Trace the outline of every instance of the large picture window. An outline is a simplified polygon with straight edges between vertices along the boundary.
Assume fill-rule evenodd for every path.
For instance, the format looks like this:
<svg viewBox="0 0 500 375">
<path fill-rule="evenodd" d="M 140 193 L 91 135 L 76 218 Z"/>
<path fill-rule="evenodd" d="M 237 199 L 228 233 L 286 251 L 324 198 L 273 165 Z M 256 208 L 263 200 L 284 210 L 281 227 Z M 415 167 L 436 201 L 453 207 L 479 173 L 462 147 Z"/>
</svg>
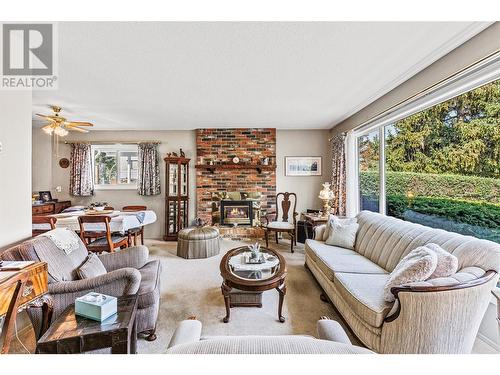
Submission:
<svg viewBox="0 0 500 375">
<path fill-rule="evenodd" d="M 134 145 L 92 145 L 93 167 L 93 171 L 94 185 L 96 189 L 111 189 L 115 188 L 122 189 L 134 189 L 137 187 L 138 173 L 138 148 Z"/>
<path fill-rule="evenodd" d="M 494 241 L 500 243 L 500 80 L 497 80 L 383 127 L 383 133 L 378 129 L 358 137 L 358 158 L 360 209 L 377 211 L 409 221 Z M 376 206 L 382 185 L 385 198 L 385 207 Z M 382 143 L 378 139 L 378 134 L 385 134 Z M 384 184 L 379 183 L 382 174 L 384 178 Z M 381 154 L 386 156 L 378 163 Z M 385 170 L 380 174 L 380 165 Z"/>
</svg>

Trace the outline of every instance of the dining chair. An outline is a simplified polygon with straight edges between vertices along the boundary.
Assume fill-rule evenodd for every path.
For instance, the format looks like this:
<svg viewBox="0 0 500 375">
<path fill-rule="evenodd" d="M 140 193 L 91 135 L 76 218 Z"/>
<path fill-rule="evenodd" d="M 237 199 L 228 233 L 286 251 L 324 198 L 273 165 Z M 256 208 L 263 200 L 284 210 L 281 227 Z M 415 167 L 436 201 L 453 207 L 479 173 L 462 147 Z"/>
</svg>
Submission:
<svg viewBox="0 0 500 375">
<path fill-rule="evenodd" d="M 124 248 L 128 247 L 128 238 L 115 233 L 112 234 L 110 230 L 110 223 L 111 219 L 109 216 L 99 215 L 98 216 L 92 215 L 84 215 L 78 217 L 80 229 L 80 236 L 89 251 L 98 253 L 102 253 L 103 251 L 110 252 L 114 252 L 116 248 Z M 104 230 L 86 230 L 86 224 L 102 224 L 98 226 Z"/>
<path fill-rule="evenodd" d="M 133 238 L 133 245 L 136 246 L 137 244 L 137 237 L 140 236 L 141 238 L 141 245 L 144 245 L 144 228 L 142 225 L 141 227 L 133 228 L 129 229 L 126 233 L 128 237 L 130 247 L 132 244 L 132 236 Z M 124 206 L 122 207 L 122 211 L 126 212 L 143 211 L 147 210 L 147 206 L 139 205 L 130 205 L 128 206 Z"/>
<path fill-rule="evenodd" d="M 274 213 L 270 213 L 265 216 L 266 223 L 263 225 L 265 232 L 266 248 L 268 245 L 268 236 L 269 232 L 275 232 L 276 243 L 278 244 L 278 232 L 287 232 L 291 237 L 291 253 L 294 253 L 293 246 L 297 244 L 296 231 L 297 225 L 296 218 L 298 214 L 296 211 L 297 197 L 295 193 L 285 192 L 281 192 L 276 195 L 276 210 Z M 280 212 L 278 203 L 281 203 L 281 218 L 278 212 Z M 291 212 L 291 218 L 288 216 Z M 293 209 L 292 206 L 292 200 L 293 202 Z"/>
<path fill-rule="evenodd" d="M 33 216 L 32 219 L 32 237 L 34 237 L 38 235 L 49 231 L 53 229 L 55 229 L 55 225 L 57 221 L 57 218 L 49 216 Z M 43 229 L 40 229 L 40 226 L 35 229 L 34 225 L 45 225 Z"/>
</svg>

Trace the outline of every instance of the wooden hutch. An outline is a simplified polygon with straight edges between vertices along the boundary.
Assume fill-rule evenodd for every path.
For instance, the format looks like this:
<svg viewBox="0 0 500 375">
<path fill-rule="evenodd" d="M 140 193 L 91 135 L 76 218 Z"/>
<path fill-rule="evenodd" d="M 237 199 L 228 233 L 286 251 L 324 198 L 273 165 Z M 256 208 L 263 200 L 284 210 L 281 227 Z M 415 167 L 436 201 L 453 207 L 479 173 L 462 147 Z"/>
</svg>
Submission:
<svg viewBox="0 0 500 375">
<path fill-rule="evenodd" d="M 164 241 L 176 241 L 179 230 L 188 226 L 189 189 L 189 165 L 190 159 L 183 157 L 176 157 L 168 156 L 164 158 L 166 165 L 165 219 L 165 230 Z"/>
</svg>

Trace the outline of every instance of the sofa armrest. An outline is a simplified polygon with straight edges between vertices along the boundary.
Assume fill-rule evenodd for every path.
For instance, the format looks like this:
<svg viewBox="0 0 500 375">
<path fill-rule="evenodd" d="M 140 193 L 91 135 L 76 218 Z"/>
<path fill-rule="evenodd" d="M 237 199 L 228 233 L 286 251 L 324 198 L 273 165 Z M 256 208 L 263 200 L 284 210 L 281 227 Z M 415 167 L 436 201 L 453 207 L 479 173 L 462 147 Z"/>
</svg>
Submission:
<svg viewBox="0 0 500 375">
<path fill-rule="evenodd" d="M 72 281 L 66 281 L 49 284 L 49 293 L 54 296 L 59 295 L 69 295 L 65 297 L 71 298 L 80 296 L 92 291 L 98 292 L 115 296 L 134 294 L 138 291 L 141 280 L 141 274 L 137 269 L 131 268 L 123 268 L 123 269 L 112 271 L 106 274 L 92 278 Z"/>
<path fill-rule="evenodd" d="M 143 267 L 148 261 L 149 257 L 149 249 L 145 246 L 140 245 L 138 246 L 134 246 L 123 249 L 121 251 L 112 253 L 105 253 L 98 255 L 99 258 L 108 272 L 120 269 L 129 267 L 139 269 Z"/>
<path fill-rule="evenodd" d="M 399 296 L 400 293 L 422 293 L 443 292 L 464 289 L 481 285 L 488 282 L 497 276 L 497 273 L 493 270 L 489 270 L 481 277 L 467 282 L 443 286 L 428 286 L 412 285 L 400 286 L 391 288 L 391 293 L 395 296 L 396 302 L 396 307 L 392 309 L 389 315 L 383 320 L 386 322 L 391 322 L 397 319 L 401 311 L 401 302 Z"/>
<path fill-rule="evenodd" d="M 352 344 L 346 333 L 339 323 L 337 321 L 325 319 L 322 319 L 317 322 L 317 328 L 318 338 L 324 340 L 332 341 L 347 344 Z"/>
<path fill-rule="evenodd" d="M 200 341 L 201 335 L 202 325 L 200 321 L 196 320 L 185 320 L 180 322 L 173 335 L 167 348 L 170 348 L 182 344 L 192 343 Z"/>
</svg>

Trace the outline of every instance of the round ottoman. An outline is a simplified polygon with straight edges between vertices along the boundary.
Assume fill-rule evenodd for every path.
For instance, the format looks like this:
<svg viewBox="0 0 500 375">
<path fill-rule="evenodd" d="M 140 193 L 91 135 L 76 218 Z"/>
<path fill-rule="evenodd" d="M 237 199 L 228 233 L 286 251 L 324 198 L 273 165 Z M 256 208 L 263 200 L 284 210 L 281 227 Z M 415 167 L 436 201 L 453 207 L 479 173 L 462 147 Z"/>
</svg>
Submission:
<svg viewBox="0 0 500 375">
<path fill-rule="evenodd" d="M 179 231 L 178 235 L 177 250 L 177 256 L 189 259 L 208 258 L 217 255 L 220 251 L 219 232 L 217 228 L 207 226 L 203 227 L 186 228 Z"/>
</svg>

